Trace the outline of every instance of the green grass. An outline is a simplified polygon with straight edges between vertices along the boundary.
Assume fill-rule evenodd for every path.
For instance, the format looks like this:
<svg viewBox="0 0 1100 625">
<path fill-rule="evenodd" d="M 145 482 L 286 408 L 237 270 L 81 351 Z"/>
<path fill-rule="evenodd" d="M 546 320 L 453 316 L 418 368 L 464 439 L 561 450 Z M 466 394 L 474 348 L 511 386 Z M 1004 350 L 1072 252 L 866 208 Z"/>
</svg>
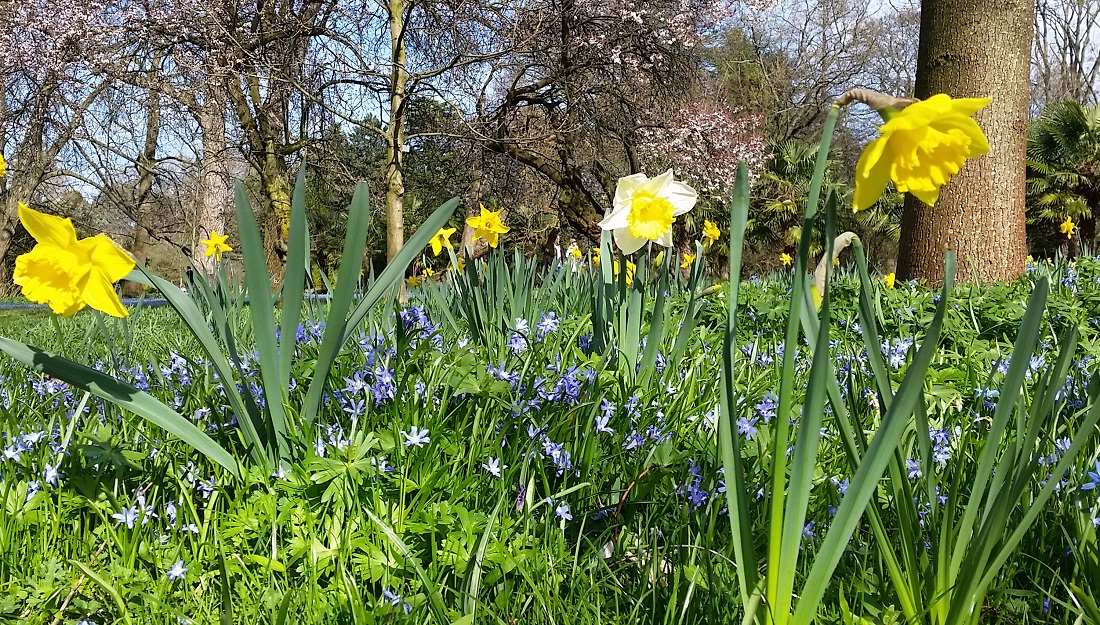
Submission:
<svg viewBox="0 0 1100 625">
<path fill-rule="evenodd" d="M 580 347 L 593 334 L 592 302 L 597 286 L 590 274 L 548 275 L 514 263 L 490 282 L 472 286 L 487 302 L 479 313 L 461 308 L 468 295 L 447 286 L 414 292 L 405 324 L 387 299 L 374 306 L 337 360 L 316 422 L 298 420 L 320 346 L 310 327 L 327 312 L 327 303 L 308 310 L 290 374 L 296 383 L 287 400 L 289 457 L 275 477 L 248 461 L 240 480 L 135 416 L 4 361 L 0 386 L 0 443 L 21 456 L 0 460 L 0 621 L 79 623 L 261 622 L 310 623 L 729 623 L 743 616 L 715 428 L 727 292 L 695 299 L 696 321 L 679 360 L 670 361 L 690 297 L 688 283 L 674 280 L 664 307 L 666 328 L 649 375 L 616 351 L 588 352 Z M 955 288 L 948 301 L 943 332 L 920 390 L 931 439 L 909 424 L 899 447 L 903 471 L 887 473 L 872 501 L 887 536 L 934 542 L 949 517 L 931 508 L 939 493 L 965 506 L 997 401 L 983 390 L 999 387 L 1036 278 L 1050 273 L 1052 290 L 1037 333 L 1036 356 L 1046 360 L 1024 379 L 1020 402 L 1026 409 L 1037 395 L 1038 372 L 1053 366 L 1067 329 L 1081 334 L 1052 416 L 1031 451 L 1044 458 L 1059 454 L 1059 438 L 1075 435 L 1095 394 L 1100 262 L 1082 258 L 1066 286 L 1066 265 L 1036 268 L 1015 284 Z M 0 334 L 118 373 L 191 419 L 239 459 L 250 455 L 231 409 L 196 343 L 169 308 L 148 308 L 117 324 L 84 312 L 67 321 L 35 312 L 0 313 Z M 1068 476 L 994 580 L 982 611 L 984 623 L 1066 623 L 1077 618 L 1069 584 L 1095 594 L 1088 558 L 1095 558 L 1096 491 L 1082 490 L 1100 450 L 1093 438 L 1076 456 Z M 766 403 L 780 388 L 782 331 L 790 301 L 790 274 L 776 274 L 739 285 L 733 423 L 743 422 L 739 448 L 755 550 L 764 552 L 772 472 L 776 421 Z M 871 310 L 883 340 L 887 381 L 869 376 L 858 319 L 858 282 L 844 269 L 834 285 L 828 361 L 839 380 L 845 406 L 858 431 L 871 438 L 882 416 L 874 388 L 897 388 L 933 315 L 935 292 L 910 285 L 874 289 Z M 819 622 L 842 622 L 845 609 L 871 623 L 890 623 L 902 606 L 887 567 L 888 553 L 863 517 L 828 586 Z M 836 411 L 829 407 L 811 477 L 801 551 L 809 555 L 821 546 L 852 470 Z M 803 343 L 795 356 L 792 404 L 802 406 L 810 373 L 810 350 Z M 1010 528 L 1041 492 L 1045 469 L 1023 483 L 1023 507 L 1008 514 Z M 252 351 L 247 310 L 237 316 L 243 354 Z M 911 551 L 914 572 L 933 570 L 923 548 Z M 638 337 L 650 336 L 652 303 L 644 305 Z M 795 588 L 802 587 L 814 559 L 799 558 Z M 552 310 L 560 326 L 539 337 L 538 323 Z M 429 431 L 422 447 L 402 443 L 421 429 Z M 111 516 L 137 509 L 132 529 Z M 524 340 L 515 338 L 517 316 L 529 321 Z M 992 439 L 999 453 L 1012 449 L 1014 439 Z M 63 477 L 47 485 L 44 473 L 54 466 Z M 187 570 L 178 581 L 168 577 L 177 561 Z"/>
</svg>

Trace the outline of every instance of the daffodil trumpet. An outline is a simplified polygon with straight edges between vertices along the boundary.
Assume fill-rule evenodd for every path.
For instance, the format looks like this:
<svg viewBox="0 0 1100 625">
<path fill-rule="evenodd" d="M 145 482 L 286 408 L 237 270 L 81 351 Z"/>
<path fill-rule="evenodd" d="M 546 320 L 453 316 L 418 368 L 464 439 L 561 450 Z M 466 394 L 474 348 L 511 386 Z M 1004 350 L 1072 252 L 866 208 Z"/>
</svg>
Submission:
<svg viewBox="0 0 1100 625">
<path fill-rule="evenodd" d="M 135 259 L 104 234 L 78 240 L 71 220 L 39 212 L 19 203 L 17 208 L 20 221 L 37 243 L 31 250 L 16 259 L 13 281 L 22 288 L 23 295 L 32 302 L 49 305 L 54 313 L 69 317 L 87 306 L 115 317 L 126 317 L 128 313 L 114 289 L 114 284 L 128 274 L 136 266 Z"/>
<path fill-rule="evenodd" d="M 697 192 L 689 186 L 673 179 L 673 173 L 671 169 L 656 177 L 648 178 L 643 172 L 618 179 L 613 205 L 598 226 L 612 232 L 616 244 L 624 254 L 631 254 L 639 250 L 648 242 L 655 242 L 664 247 L 672 247 L 672 227 L 677 217 L 691 210 L 697 201 Z"/>
<path fill-rule="evenodd" d="M 847 92 L 836 101 L 835 108 L 857 101 L 863 102 L 878 112 L 885 122 L 879 129 L 879 136 L 866 146 L 856 166 L 853 208 L 857 212 L 876 204 L 891 181 L 900 193 L 909 193 L 931 207 L 935 205 L 942 187 L 959 171 L 966 161 L 986 153 L 990 148 L 984 133 L 971 116 L 992 102 L 989 98 L 953 98 L 945 94 L 937 94 L 925 100 L 895 97 L 869 90 L 859 89 Z"/>
</svg>

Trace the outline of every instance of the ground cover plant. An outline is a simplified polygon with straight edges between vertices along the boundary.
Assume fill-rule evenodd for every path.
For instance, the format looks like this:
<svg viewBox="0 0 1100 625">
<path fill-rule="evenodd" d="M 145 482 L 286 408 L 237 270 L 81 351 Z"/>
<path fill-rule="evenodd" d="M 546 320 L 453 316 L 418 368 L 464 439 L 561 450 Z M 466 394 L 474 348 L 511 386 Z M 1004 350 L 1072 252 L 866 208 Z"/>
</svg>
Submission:
<svg viewBox="0 0 1100 625">
<path fill-rule="evenodd" d="M 314 428 L 299 433 L 305 454 L 270 474 L 253 471 L 237 481 L 186 446 L 102 402 L 9 362 L 5 366 L 3 569 L 4 617 L 36 622 L 125 619 L 158 622 L 166 612 L 194 622 L 214 621 L 225 605 L 223 579 L 235 619 L 352 620 L 356 612 L 381 621 L 431 622 L 428 594 L 412 563 L 421 565 L 451 611 L 476 608 L 491 623 L 521 617 L 537 621 L 716 619 L 739 612 L 715 439 L 723 291 L 700 300 L 701 319 L 678 366 L 667 362 L 671 340 L 658 352 L 652 377 L 639 383 L 615 383 L 615 369 L 583 349 L 591 331 L 586 312 L 561 307 L 552 286 L 536 286 L 522 321 L 510 320 L 512 347 L 480 345 L 450 323 L 433 296 L 421 296 L 397 313 L 381 305 L 377 321 L 355 334 L 362 351 L 338 359 L 336 389 Z M 1087 257 L 1072 264 L 1035 266 L 1025 279 L 969 298 L 969 286 L 952 292 L 943 337 L 925 383 L 931 453 L 925 455 L 915 428 L 905 436 L 903 484 L 914 491 L 921 535 L 931 540 L 940 527 L 933 504 L 967 496 L 953 476 L 975 470 L 1028 294 L 1040 276 L 1053 278 L 1050 302 L 1030 365 L 1026 396 L 1057 349 L 1061 330 L 1081 323 L 1083 330 L 1058 400 L 1057 420 L 1034 449 L 1044 466 L 1057 461 L 1076 432 L 1096 364 L 1100 262 Z M 986 610 L 995 622 L 1063 622 L 1074 611 L 1068 584 L 1089 588 L 1086 562 L 1095 556 L 1095 495 L 1095 445 L 1083 449 L 1049 506 L 994 584 Z M 772 274 L 741 285 L 736 389 L 744 407 L 735 419 L 750 491 L 764 489 L 776 415 L 777 385 L 789 274 Z M 180 350 L 137 348 L 129 361 L 108 365 L 113 350 L 101 336 L 85 351 L 72 339 L 52 344 L 49 324 L 42 325 L 40 345 L 111 367 L 202 426 L 227 448 L 245 453 L 217 382 L 182 327 L 169 329 Z M 870 527 L 862 527 L 841 564 L 826 611 L 839 618 L 840 601 L 873 622 L 901 612 Z M 895 380 L 905 371 L 934 307 L 935 293 L 906 283 L 889 290 L 880 283 L 874 289 L 888 375 Z M 835 370 L 866 430 L 874 427 L 872 378 L 866 374 L 852 275 L 840 276 L 832 340 Z M 851 476 L 840 434 L 827 420 L 801 545 L 812 548 L 829 524 Z M 307 319 L 295 337 L 301 357 L 316 357 L 321 323 Z M 164 310 L 147 309 L 127 320 L 136 335 L 158 324 Z M 361 513 L 367 509 L 385 519 L 405 548 L 399 548 Z M 577 292 L 592 288 L 592 275 L 561 273 Z M 83 335 L 88 319 L 62 322 L 72 337 Z M 668 298 L 673 311 L 686 304 L 683 286 Z M 796 367 L 805 381 L 808 350 L 800 346 Z M 1030 496 L 1042 489 L 1043 473 L 1026 484 Z M 290 405 L 299 405 L 306 391 L 296 383 Z M 899 520 L 887 512 L 883 522 L 895 533 Z"/>
<path fill-rule="evenodd" d="M 1096 372 L 1100 258 L 1037 264 L 1013 284 L 953 286 L 955 258 L 945 256 L 946 280 L 939 290 L 870 274 L 859 238 L 834 233 L 838 198 L 829 192 L 823 202 L 825 257 L 812 275 L 808 258 L 835 107 L 829 116 L 792 269 L 742 282 L 710 284 L 704 269 L 718 237 L 702 237 L 691 252 L 625 257 L 620 250 L 661 245 L 681 205 L 647 213 L 664 193 L 687 195 L 666 176 L 631 180 L 628 200 L 610 211 L 601 245 L 581 261 L 545 266 L 498 249 L 483 260 L 459 259 L 446 242 L 452 277 L 424 281 L 400 298 L 403 269 L 442 232 L 458 202 L 445 203 L 423 224 L 387 270 L 360 289 L 358 278 L 369 213 L 364 191 L 353 202 L 342 264 L 327 299 L 304 299 L 308 255 L 302 172 L 291 209 L 287 273 L 273 296 L 257 224 L 242 191 L 236 204 L 245 274 L 242 281 L 223 267 L 185 292 L 141 267 L 128 275 L 160 291 L 172 309 L 138 309 L 120 319 L 93 314 L 19 327 L 21 340 L 0 339 L 3 361 L 0 553 L 0 615 L 30 623 L 196 622 L 488 622 L 1003 623 L 1095 621 L 1100 474 Z M 728 250 L 731 274 L 737 276 L 748 211 L 748 174 L 742 166 L 732 200 Z M 507 229 L 490 210 L 476 221 L 492 245 Z M 651 215 L 663 225 L 633 228 Z"/>
</svg>

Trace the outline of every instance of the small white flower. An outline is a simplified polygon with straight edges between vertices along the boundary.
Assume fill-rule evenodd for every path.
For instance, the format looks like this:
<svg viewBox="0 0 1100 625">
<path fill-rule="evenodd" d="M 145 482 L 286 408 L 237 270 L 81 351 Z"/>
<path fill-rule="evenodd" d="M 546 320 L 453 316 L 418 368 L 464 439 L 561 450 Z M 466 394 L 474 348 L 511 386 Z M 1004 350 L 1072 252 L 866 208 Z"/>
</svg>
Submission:
<svg viewBox="0 0 1100 625">
<path fill-rule="evenodd" d="M 168 580 L 173 581 L 182 580 L 189 569 L 184 566 L 183 560 L 179 560 L 170 567 L 166 574 Z"/>
<path fill-rule="evenodd" d="M 508 465 L 502 465 L 500 458 L 489 458 L 488 463 L 484 463 L 481 465 L 487 472 L 500 479 L 502 470 L 506 469 Z"/>
<path fill-rule="evenodd" d="M 415 426 L 411 427 L 411 433 L 406 431 L 401 431 L 401 434 L 407 439 L 402 443 L 406 446 L 412 446 L 423 447 L 425 444 L 430 442 L 429 431 L 428 429 L 420 429 Z"/>
<path fill-rule="evenodd" d="M 569 506 L 563 502 L 557 505 L 555 509 L 555 515 L 563 519 L 568 521 L 573 519 Z"/>
<path fill-rule="evenodd" d="M 133 508 L 125 508 L 119 513 L 115 513 L 111 515 L 113 519 L 115 519 L 118 524 L 125 524 L 128 529 L 132 530 L 136 524 L 139 516 L 139 510 L 135 507 Z"/>
</svg>

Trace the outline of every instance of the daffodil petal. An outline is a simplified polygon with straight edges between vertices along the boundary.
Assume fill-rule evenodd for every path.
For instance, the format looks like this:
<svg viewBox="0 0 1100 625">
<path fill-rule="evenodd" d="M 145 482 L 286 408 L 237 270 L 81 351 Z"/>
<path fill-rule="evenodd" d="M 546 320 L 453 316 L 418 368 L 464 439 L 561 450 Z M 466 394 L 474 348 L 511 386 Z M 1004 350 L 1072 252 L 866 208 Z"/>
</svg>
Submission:
<svg viewBox="0 0 1100 625">
<path fill-rule="evenodd" d="M 598 225 L 605 230 L 615 230 L 621 228 L 626 228 L 628 225 L 628 219 L 631 208 L 630 198 L 628 198 L 624 204 L 620 206 L 615 206 Z"/>
<path fill-rule="evenodd" d="M 665 247 L 672 247 L 673 243 L 672 231 L 671 232 L 671 228 L 654 241 L 658 244 Z"/>
<path fill-rule="evenodd" d="M 671 168 L 657 176 L 646 181 L 636 192 L 656 197 L 663 197 L 668 186 L 673 180 L 673 172 Z"/>
<path fill-rule="evenodd" d="M 628 203 L 634 192 L 648 180 L 647 176 L 643 173 L 636 173 L 619 179 L 616 186 L 615 201 L 617 203 L 624 201 Z"/>
<path fill-rule="evenodd" d="M 632 254 L 644 246 L 647 241 L 645 238 L 637 237 L 630 233 L 629 228 L 618 228 L 613 233 L 616 244 L 624 254 Z"/>
<path fill-rule="evenodd" d="M 114 288 L 113 283 L 106 275 L 97 269 L 93 269 L 89 274 L 83 287 L 82 298 L 90 307 L 115 317 L 126 317 L 128 312 L 121 302 Z"/>
<path fill-rule="evenodd" d="M 866 146 L 860 157 L 855 170 L 855 176 L 857 180 L 861 177 L 866 177 L 870 175 L 870 170 L 874 168 L 882 158 L 888 144 L 889 138 L 886 134 L 876 139 Z"/>
<path fill-rule="evenodd" d="M 869 159 L 873 157 L 871 146 L 868 146 L 857 165 L 856 171 L 853 210 L 857 212 L 868 208 L 876 203 L 882 195 L 890 179 L 891 165 L 888 159 L 878 158 L 873 167 L 866 169 L 865 158 Z"/>
<path fill-rule="evenodd" d="M 939 192 L 939 188 L 931 185 L 913 188 L 909 188 L 907 192 L 916 197 L 929 206 L 934 206 L 934 205 L 938 199 Z"/>
<path fill-rule="evenodd" d="M 687 213 L 693 208 L 697 201 L 697 192 L 689 186 L 679 181 L 670 181 L 664 190 L 663 195 L 674 207 L 674 216 L 678 216 Z"/>
<path fill-rule="evenodd" d="M 77 240 L 76 232 L 70 219 L 50 215 L 36 211 L 19 202 L 18 211 L 20 220 L 24 227 L 37 242 L 54 246 L 64 249 L 75 244 Z"/>
<path fill-rule="evenodd" d="M 134 258 L 119 247 L 115 242 L 105 235 L 100 235 L 79 241 L 80 245 L 90 247 L 90 257 L 93 265 L 109 280 L 113 283 L 121 279 L 130 273 L 136 265 Z"/>
<path fill-rule="evenodd" d="M 950 100 L 951 104 L 951 112 L 968 118 L 978 111 L 992 103 L 992 98 L 957 98 Z"/>
<path fill-rule="evenodd" d="M 71 251 L 39 243 L 31 251 L 16 258 L 13 282 L 21 287 L 23 295 L 33 303 L 48 304 L 53 312 L 68 317 L 84 307 L 77 288 L 78 275 L 69 269 L 75 259 Z"/>
</svg>

